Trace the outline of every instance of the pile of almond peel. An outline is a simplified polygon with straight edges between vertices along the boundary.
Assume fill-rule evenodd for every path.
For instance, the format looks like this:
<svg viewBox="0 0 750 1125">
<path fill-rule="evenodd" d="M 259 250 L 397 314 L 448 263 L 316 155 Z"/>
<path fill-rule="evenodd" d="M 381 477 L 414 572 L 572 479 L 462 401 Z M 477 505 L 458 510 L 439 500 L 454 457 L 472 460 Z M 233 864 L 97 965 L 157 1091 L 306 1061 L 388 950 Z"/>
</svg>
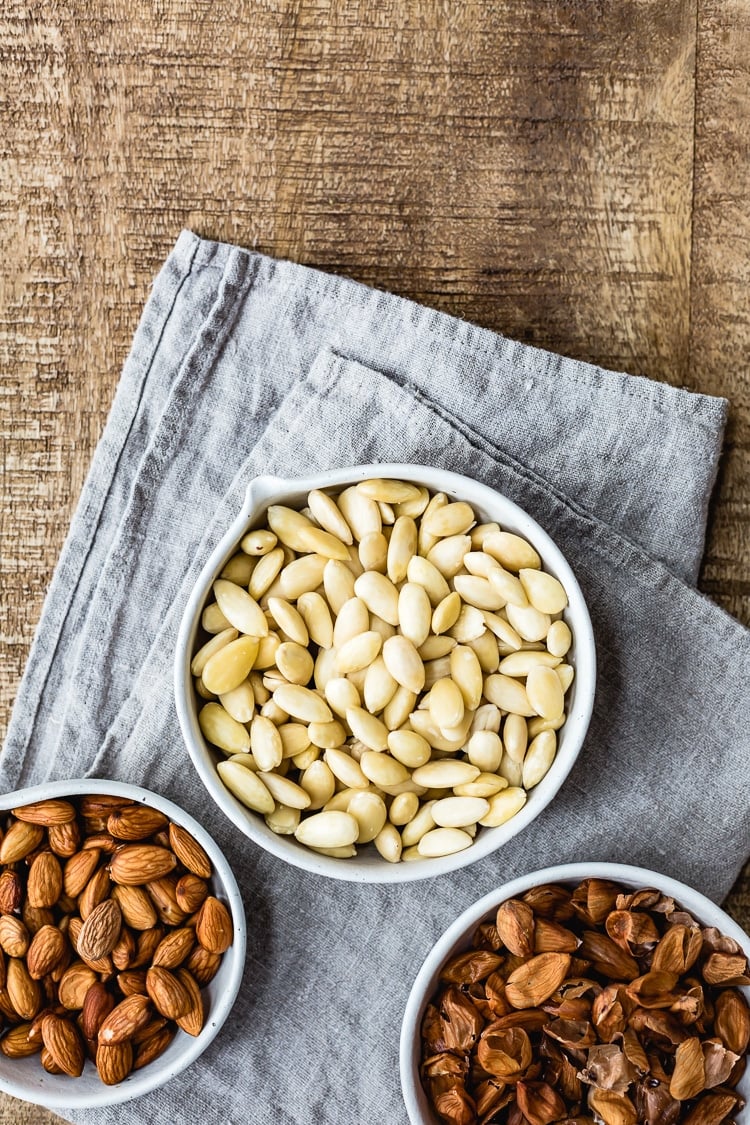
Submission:
<svg viewBox="0 0 750 1125">
<path fill-rule="evenodd" d="M 452 1125 L 528 1125 L 638 1125 L 718 1125 L 731 1122 L 745 1103 L 735 1088 L 745 1070 L 750 1030 L 750 1009 L 739 987 L 750 984 L 747 960 L 738 944 L 714 928 L 705 928 L 670 897 L 650 888 L 633 892 L 606 880 L 587 879 L 574 888 L 551 884 L 530 889 L 522 898 L 508 900 L 474 932 L 471 948 L 451 958 L 442 971 L 439 988 L 428 1005 L 422 1022 L 422 1084 L 439 1119 Z"/>
</svg>

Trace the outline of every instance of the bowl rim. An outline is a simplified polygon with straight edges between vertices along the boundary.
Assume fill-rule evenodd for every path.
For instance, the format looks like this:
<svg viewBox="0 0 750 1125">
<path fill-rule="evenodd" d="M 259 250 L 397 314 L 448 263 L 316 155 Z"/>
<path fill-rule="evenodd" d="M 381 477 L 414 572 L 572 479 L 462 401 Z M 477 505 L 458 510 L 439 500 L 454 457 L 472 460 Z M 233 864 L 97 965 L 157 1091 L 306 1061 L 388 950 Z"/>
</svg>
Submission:
<svg viewBox="0 0 750 1125">
<path fill-rule="evenodd" d="M 312 873 L 346 881 L 391 884 L 436 877 L 463 868 L 491 854 L 531 823 L 556 796 L 578 757 L 591 721 L 596 683 L 596 648 L 588 607 L 572 567 L 548 532 L 524 509 L 495 488 L 458 473 L 418 463 L 388 463 L 347 466 L 304 477 L 257 476 L 249 482 L 241 510 L 209 555 L 188 596 L 180 623 L 175 649 L 174 674 L 175 705 L 185 745 L 198 773 L 215 802 L 244 835 L 274 856 Z M 285 494 L 340 488 L 372 477 L 393 478 L 422 482 L 433 491 L 443 491 L 487 509 L 500 508 L 499 523 L 510 514 L 512 526 L 537 547 L 546 567 L 560 578 L 569 596 L 569 613 L 575 620 L 575 705 L 566 722 L 566 739 L 547 776 L 534 788 L 522 809 L 504 825 L 485 830 L 476 842 L 463 851 L 421 863 L 381 863 L 360 864 L 358 858 L 344 861 L 315 853 L 297 844 L 293 837 L 275 835 L 258 815 L 245 808 L 222 784 L 198 724 L 190 668 L 193 644 L 210 586 L 248 528 L 259 518 L 265 508 Z"/>
<path fill-rule="evenodd" d="M 246 948 L 246 923 L 244 905 L 234 873 L 219 846 L 205 829 L 187 812 L 171 800 L 138 785 L 98 778 L 85 778 L 47 782 L 0 795 L 0 813 L 37 801 L 97 793 L 127 797 L 156 808 L 188 830 L 209 855 L 214 869 L 213 879 L 222 885 L 216 889 L 227 901 L 233 922 L 233 942 L 223 957 L 230 955 L 228 980 L 218 996 L 198 1037 L 185 1036 L 185 1049 L 167 1068 L 159 1067 L 159 1059 L 139 1071 L 132 1072 L 122 1083 L 76 1094 L 68 1085 L 76 1081 L 66 1077 L 57 1090 L 19 1088 L 14 1079 L 6 1077 L 0 1069 L 0 1090 L 16 1098 L 54 1109 L 79 1109 L 118 1105 L 155 1090 L 182 1072 L 202 1054 L 219 1032 L 236 1000 L 244 971 Z"/>
<path fill-rule="evenodd" d="M 425 1007 L 436 986 L 440 969 L 460 940 L 490 912 L 503 902 L 538 885 L 549 883 L 572 883 L 588 878 L 599 878 L 622 882 L 627 886 L 652 887 L 672 897 L 699 921 L 720 928 L 725 935 L 735 939 L 750 959 L 750 936 L 719 906 L 705 895 L 679 880 L 648 868 L 612 862 L 594 861 L 561 864 L 537 870 L 517 877 L 485 895 L 465 909 L 439 937 L 423 961 L 410 990 L 403 1014 L 399 1042 L 399 1065 L 402 1095 L 411 1125 L 437 1125 L 437 1116 L 426 1117 L 419 1100 L 427 1101 L 419 1076 L 419 1029 Z"/>
</svg>

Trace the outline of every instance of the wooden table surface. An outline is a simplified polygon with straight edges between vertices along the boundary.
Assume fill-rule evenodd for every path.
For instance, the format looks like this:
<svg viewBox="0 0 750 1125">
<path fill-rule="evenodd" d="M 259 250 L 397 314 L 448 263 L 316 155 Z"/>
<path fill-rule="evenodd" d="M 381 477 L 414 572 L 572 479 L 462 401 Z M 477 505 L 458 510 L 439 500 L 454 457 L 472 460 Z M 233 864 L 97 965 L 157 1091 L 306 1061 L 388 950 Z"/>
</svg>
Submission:
<svg viewBox="0 0 750 1125">
<path fill-rule="evenodd" d="M 732 400 L 726 450 L 714 501 L 700 588 L 746 623 L 750 623 L 750 304 L 750 0 L 254 0 L 5 0 L 0 20 L 0 365 L 2 370 L 0 724 L 6 722 L 43 599 L 151 280 L 183 226 L 385 287 L 527 342 Z M 0 1097 L 0 1123 L 47 1121 L 45 1112 Z M 731 899 L 731 910 L 750 922 L 750 870 Z"/>
</svg>

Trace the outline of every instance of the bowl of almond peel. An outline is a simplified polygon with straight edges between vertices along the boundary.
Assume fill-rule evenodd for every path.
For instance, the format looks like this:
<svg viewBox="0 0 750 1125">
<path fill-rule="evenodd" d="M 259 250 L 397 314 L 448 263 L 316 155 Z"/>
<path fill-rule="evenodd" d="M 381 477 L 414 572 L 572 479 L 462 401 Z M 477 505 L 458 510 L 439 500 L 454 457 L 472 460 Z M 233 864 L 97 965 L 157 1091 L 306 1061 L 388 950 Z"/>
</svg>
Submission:
<svg viewBox="0 0 750 1125">
<path fill-rule="evenodd" d="M 244 965 L 245 941 L 244 913 L 237 883 L 219 847 L 189 815 L 165 798 L 135 786 L 111 781 L 82 779 L 51 783 L 5 795 L 0 801 L 0 1089 L 18 1098 L 53 1107 L 92 1107 L 123 1102 L 160 1086 L 193 1062 L 215 1037 L 236 998 Z"/>
<path fill-rule="evenodd" d="M 595 650 L 591 624 L 580 586 L 558 547 L 540 526 L 511 500 L 477 481 L 434 467 L 392 463 L 336 469 L 301 481 L 259 476 L 250 483 L 241 511 L 207 561 L 186 605 L 176 648 L 175 698 L 184 739 L 196 769 L 216 803 L 248 837 L 278 857 L 316 873 L 357 881 L 400 882 L 447 873 L 490 853 L 530 823 L 555 796 L 577 758 L 590 720 L 595 686 Z"/>
<path fill-rule="evenodd" d="M 455 921 L 428 955 L 411 990 L 402 1025 L 400 1061 L 403 1095 L 412 1125 L 551 1125 L 556 1122 L 583 1125 L 719 1125 L 745 1121 L 750 1082 L 746 1069 L 750 1029 L 750 939 L 720 908 L 690 887 L 648 870 L 619 864 L 564 865 L 521 877 L 477 902 Z"/>
</svg>

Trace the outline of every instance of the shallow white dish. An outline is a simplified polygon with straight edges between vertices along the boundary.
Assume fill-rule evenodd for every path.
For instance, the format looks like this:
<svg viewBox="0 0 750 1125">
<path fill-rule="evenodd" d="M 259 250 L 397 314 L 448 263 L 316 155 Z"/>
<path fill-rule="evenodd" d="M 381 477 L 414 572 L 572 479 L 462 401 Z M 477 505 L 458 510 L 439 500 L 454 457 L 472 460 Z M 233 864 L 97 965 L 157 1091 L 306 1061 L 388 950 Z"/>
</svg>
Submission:
<svg viewBox="0 0 750 1125">
<path fill-rule="evenodd" d="M 586 878 L 609 879 L 630 888 L 654 888 L 674 898 L 677 903 L 704 925 L 713 926 L 739 943 L 746 955 L 750 958 L 750 937 L 718 906 L 699 892 L 674 879 L 647 869 L 612 863 L 577 863 L 551 867 L 522 876 L 489 893 L 462 913 L 436 942 L 419 971 L 406 1004 L 400 1036 L 400 1071 L 403 1097 L 412 1125 L 441 1125 L 431 1108 L 419 1077 L 421 1023 L 428 1002 L 437 987 L 441 969 L 449 958 L 469 947 L 472 934 L 479 923 L 494 916 L 499 905 L 508 899 L 519 896 L 537 885 L 552 883 L 575 885 Z M 746 1100 L 750 1099 L 750 1069 L 738 1084 L 737 1089 Z M 739 1125 L 747 1125 L 750 1114 L 747 1107 L 734 1117 Z M 750 1000 L 750 987 L 743 990 Z"/>
<path fill-rule="evenodd" d="M 240 986 L 245 963 L 246 931 L 244 909 L 236 880 L 223 854 L 208 833 L 188 814 L 172 802 L 154 792 L 129 784 L 99 779 L 78 779 L 54 782 L 20 790 L 0 797 L 0 812 L 45 799 L 79 796 L 94 793 L 126 797 L 157 809 L 190 832 L 207 853 L 214 868 L 212 891 L 229 909 L 233 924 L 233 942 L 224 955 L 217 975 L 202 992 L 206 1000 L 207 1021 L 197 1038 L 179 1030 L 167 1050 L 157 1059 L 115 1086 L 104 1086 L 91 1062 L 87 1061 L 81 1077 L 48 1074 L 42 1067 L 38 1056 L 10 1060 L 0 1053 L 0 1090 L 17 1098 L 52 1108 L 91 1108 L 119 1104 L 156 1089 L 184 1070 L 202 1054 L 216 1036 L 232 1008 Z"/>
<path fill-rule="evenodd" d="M 185 607 L 176 645 L 175 664 L 175 695 L 177 712 L 187 748 L 200 777 L 214 800 L 244 834 L 277 857 L 315 873 L 351 881 L 397 883 L 432 877 L 464 867 L 488 855 L 527 826 L 556 795 L 578 756 L 592 713 L 596 674 L 596 659 L 593 632 L 586 604 L 574 573 L 553 540 L 524 510 L 500 493 L 465 476 L 427 466 L 391 463 L 342 468 L 297 481 L 267 476 L 255 478 L 248 487 L 242 509 L 205 564 Z M 190 664 L 199 628 L 200 617 L 216 578 L 236 550 L 243 535 L 262 521 L 263 514 L 272 503 L 304 508 L 308 492 L 313 489 L 335 491 L 372 477 L 399 478 L 471 503 L 481 522 L 497 521 L 503 529 L 523 535 L 539 552 L 545 569 L 561 581 L 570 599 L 564 616 L 573 631 L 574 645 L 567 659 L 575 668 L 575 679 L 568 695 L 568 718 L 560 732 L 556 758 L 546 777 L 530 792 L 525 806 L 508 823 L 496 828 L 482 828 L 471 848 L 449 856 L 417 862 L 389 864 L 372 847 L 352 859 L 339 859 L 314 853 L 289 836 L 279 836 L 270 830 L 261 816 L 247 809 L 225 788 L 215 768 L 222 755 L 207 744 L 199 727 Z"/>
</svg>

